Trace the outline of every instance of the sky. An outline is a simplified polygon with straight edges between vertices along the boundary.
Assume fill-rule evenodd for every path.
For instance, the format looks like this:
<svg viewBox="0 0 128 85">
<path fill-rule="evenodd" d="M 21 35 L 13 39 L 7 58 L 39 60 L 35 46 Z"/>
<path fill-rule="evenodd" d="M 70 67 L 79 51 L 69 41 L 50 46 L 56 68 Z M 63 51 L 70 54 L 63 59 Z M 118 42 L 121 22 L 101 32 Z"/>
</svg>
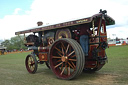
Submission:
<svg viewBox="0 0 128 85">
<path fill-rule="evenodd" d="M 107 31 L 108 37 L 113 38 L 117 37 L 120 38 L 127 38 L 128 36 L 128 11 L 127 13 L 128 5 L 128 0 L 0 0 L 0 40 L 10 39 L 10 38 L 15 36 L 15 32 L 29 29 L 37 26 L 36 22 L 37 23 L 39 21 L 43 21 L 44 25 L 49 24 L 54 24 L 63 22 L 68 21 L 84 18 L 89 17 L 93 15 L 98 13 L 100 9 L 107 10 L 107 15 L 111 16 L 115 21 L 116 23 L 115 25 L 107 27 Z"/>
</svg>

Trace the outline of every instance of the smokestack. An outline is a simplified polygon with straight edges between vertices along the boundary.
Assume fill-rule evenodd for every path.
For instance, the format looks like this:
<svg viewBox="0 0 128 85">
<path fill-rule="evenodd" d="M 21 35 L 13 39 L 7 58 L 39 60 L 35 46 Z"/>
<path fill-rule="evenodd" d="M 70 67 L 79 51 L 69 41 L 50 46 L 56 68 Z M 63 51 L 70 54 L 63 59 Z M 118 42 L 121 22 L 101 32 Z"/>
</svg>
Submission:
<svg viewBox="0 0 128 85">
<path fill-rule="evenodd" d="M 37 22 L 38 27 L 39 26 L 43 25 L 43 22 L 39 21 L 40 22 Z"/>
</svg>

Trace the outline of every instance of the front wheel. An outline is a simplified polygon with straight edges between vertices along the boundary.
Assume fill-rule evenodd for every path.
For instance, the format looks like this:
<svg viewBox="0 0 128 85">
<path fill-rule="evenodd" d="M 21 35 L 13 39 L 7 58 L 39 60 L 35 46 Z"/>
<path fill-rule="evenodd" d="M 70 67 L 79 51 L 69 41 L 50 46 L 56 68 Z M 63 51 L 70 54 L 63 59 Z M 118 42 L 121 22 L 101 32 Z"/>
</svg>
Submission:
<svg viewBox="0 0 128 85">
<path fill-rule="evenodd" d="M 50 59 L 49 57 L 50 66 L 53 72 L 58 78 L 63 79 L 72 79 L 79 75 L 80 75 L 83 70 L 85 62 L 85 59 L 83 51 L 80 45 L 75 40 L 67 38 L 64 38 L 60 39 L 54 42 L 50 49 L 50 57 L 49 55 Z"/>
<path fill-rule="evenodd" d="M 29 54 L 26 58 L 25 62 L 26 68 L 28 72 L 33 74 L 37 71 L 38 63 L 36 58 L 37 57 L 31 54 Z"/>
</svg>

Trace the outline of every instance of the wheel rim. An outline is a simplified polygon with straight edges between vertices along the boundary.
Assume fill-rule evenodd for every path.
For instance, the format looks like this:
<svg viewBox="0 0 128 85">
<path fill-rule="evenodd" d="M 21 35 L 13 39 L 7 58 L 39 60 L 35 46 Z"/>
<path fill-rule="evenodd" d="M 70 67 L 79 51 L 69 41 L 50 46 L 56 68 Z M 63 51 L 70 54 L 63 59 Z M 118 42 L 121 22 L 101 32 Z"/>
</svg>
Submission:
<svg viewBox="0 0 128 85">
<path fill-rule="evenodd" d="M 83 67 L 81 67 L 82 64 L 80 64 L 80 59 L 77 57 L 78 53 L 76 55 L 76 48 L 73 47 L 75 46 L 72 46 L 71 42 L 68 42 L 62 39 L 54 43 L 50 50 L 50 66 L 52 70 L 58 78 L 65 79 L 71 79 L 73 78 L 80 73 L 79 70 L 79 66 L 78 66 L 79 64 L 81 68 L 83 69 Z"/>
<path fill-rule="evenodd" d="M 29 73 L 35 73 L 37 69 L 37 61 L 35 57 L 31 55 L 28 55 L 26 58 L 25 65 L 26 63 L 26 69 L 27 69 Z"/>
</svg>

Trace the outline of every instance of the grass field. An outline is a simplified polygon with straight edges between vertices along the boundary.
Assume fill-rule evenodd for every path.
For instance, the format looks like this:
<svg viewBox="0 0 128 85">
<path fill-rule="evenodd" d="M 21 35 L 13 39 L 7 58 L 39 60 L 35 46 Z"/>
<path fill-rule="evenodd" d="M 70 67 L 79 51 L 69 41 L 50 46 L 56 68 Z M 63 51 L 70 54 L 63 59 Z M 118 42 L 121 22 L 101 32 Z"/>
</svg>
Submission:
<svg viewBox="0 0 128 85">
<path fill-rule="evenodd" d="M 25 53 L 21 53 L 2 55 L 0 57 L 0 85 L 95 85 L 128 85 L 128 46 L 114 46 L 116 47 L 111 47 L 106 50 L 106 52 L 108 56 L 108 62 L 100 71 L 93 73 L 82 73 L 80 76 L 73 80 L 68 81 L 66 80 L 57 79 L 54 74 L 53 74 L 51 70 L 50 70 L 44 65 L 40 65 L 39 64 L 38 69 L 36 74 L 29 74 L 26 69 L 25 66 L 25 62 L 24 64 L 25 58 L 29 52 Z"/>
</svg>

